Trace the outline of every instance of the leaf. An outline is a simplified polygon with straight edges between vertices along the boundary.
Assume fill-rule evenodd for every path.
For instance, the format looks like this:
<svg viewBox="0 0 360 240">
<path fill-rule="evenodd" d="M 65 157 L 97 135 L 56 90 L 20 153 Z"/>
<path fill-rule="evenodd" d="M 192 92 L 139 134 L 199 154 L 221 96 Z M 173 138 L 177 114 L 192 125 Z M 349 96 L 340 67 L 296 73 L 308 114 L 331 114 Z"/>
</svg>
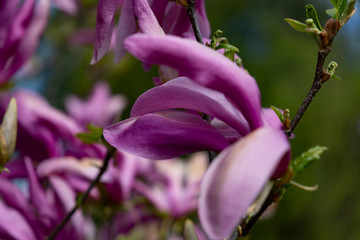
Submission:
<svg viewBox="0 0 360 240">
<path fill-rule="evenodd" d="M 306 4 L 308 5 L 305 5 L 306 13 L 307 17 L 313 19 L 314 23 L 319 30 L 322 31 L 322 28 L 319 21 L 316 11 L 314 6 L 310 4 Z"/>
<path fill-rule="evenodd" d="M 335 8 L 338 8 L 339 7 L 338 2 L 338 0 L 330 0 L 330 1 Z"/>
<path fill-rule="evenodd" d="M 290 168 L 293 170 L 294 176 L 302 171 L 312 163 L 320 159 L 321 154 L 327 150 L 329 148 L 321 146 L 316 146 L 314 147 L 313 147 L 304 152 L 290 163 Z"/>
<path fill-rule="evenodd" d="M 91 124 L 90 123 L 87 127 L 89 131 L 90 132 L 85 132 L 76 134 L 75 136 L 78 138 L 83 142 L 87 144 L 91 144 L 99 142 L 103 132 L 103 128 L 97 127 Z"/>
<path fill-rule="evenodd" d="M 305 30 L 308 26 L 305 24 L 296 20 L 288 18 L 284 18 L 285 21 L 295 30 L 301 32 L 305 32 Z"/>
<path fill-rule="evenodd" d="M 342 14 L 340 15 L 339 20 L 340 20 L 344 23 L 341 24 L 345 24 L 355 12 L 355 6 L 356 0 L 350 0 L 344 10 Z"/>
<path fill-rule="evenodd" d="M 339 11 L 338 17 L 340 17 L 346 8 L 348 4 L 348 0 L 341 0 L 341 2 L 339 6 L 339 10 L 338 13 Z"/>
<path fill-rule="evenodd" d="M 328 9 L 325 11 L 329 16 L 333 18 L 338 18 L 336 17 L 338 13 L 338 9 L 336 8 L 332 8 L 334 9 Z"/>
<path fill-rule="evenodd" d="M 194 224 L 193 223 L 190 219 L 186 219 L 184 229 L 184 240 L 196 240 L 200 239 L 198 238 L 196 233 Z"/>
<path fill-rule="evenodd" d="M 272 105 L 270 106 L 271 108 L 276 114 L 280 120 L 282 124 L 284 121 L 284 117 L 281 111 L 276 107 Z"/>
</svg>

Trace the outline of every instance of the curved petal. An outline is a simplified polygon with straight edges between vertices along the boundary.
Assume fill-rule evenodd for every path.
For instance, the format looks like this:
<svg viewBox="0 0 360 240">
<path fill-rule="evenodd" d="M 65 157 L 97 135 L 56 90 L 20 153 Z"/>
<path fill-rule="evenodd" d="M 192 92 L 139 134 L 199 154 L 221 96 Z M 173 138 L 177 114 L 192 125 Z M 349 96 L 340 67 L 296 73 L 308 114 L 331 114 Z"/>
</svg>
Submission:
<svg viewBox="0 0 360 240">
<path fill-rule="evenodd" d="M 108 85 L 102 82 L 96 85 L 88 99 L 83 100 L 75 96 L 71 96 L 66 99 L 65 104 L 70 116 L 83 126 L 86 127 L 89 122 L 97 126 L 104 127 L 112 124 L 115 119 L 119 116 L 126 106 L 126 101 L 125 97 L 119 94 L 111 96 L 110 89 Z"/>
<path fill-rule="evenodd" d="M 207 17 L 206 13 L 205 4 L 205 0 L 197 0 L 196 3 L 196 13 L 199 26 L 203 38 L 209 38 L 211 33 L 210 24 Z"/>
<path fill-rule="evenodd" d="M 184 77 L 180 77 L 172 80 L 160 86 L 151 89 L 143 94 L 138 98 L 133 106 L 131 113 L 131 117 L 135 117 L 146 114 L 163 110 L 180 108 L 197 111 L 208 114 L 226 123 L 234 128 L 242 135 L 246 135 L 249 131 L 249 127 L 247 122 L 242 115 L 226 98 L 222 93 L 209 89 L 195 83 L 189 79 Z"/>
<path fill-rule="evenodd" d="M 135 17 L 137 21 L 137 25 L 139 29 L 140 32 L 145 33 L 159 35 L 164 35 L 164 33 L 157 20 L 152 10 L 151 9 L 147 0 L 133 0 L 133 8 Z"/>
<path fill-rule="evenodd" d="M 132 118 L 106 128 L 103 133 L 106 140 L 112 145 L 118 149 L 140 156 L 153 159 L 165 159 L 174 157 L 196 151 L 205 150 L 221 151 L 228 146 L 227 140 L 213 127 L 199 116 L 190 113 L 169 111 L 153 114 L 149 114 L 136 118 Z"/>
<path fill-rule="evenodd" d="M 30 193 L 30 198 L 36 209 L 36 212 L 41 222 L 45 224 L 45 226 L 49 227 L 52 222 L 57 218 L 56 214 L 53 210 L 46 198 L 45 191 L 41 187 L 38 179 L 35 172 L 33 165 L 31 161 L 27 156 L 24 160 L 28 174 Z"/>
<path fill-rule="evenodd" d="M 36 240 L 36 238 L 31 228 L 21 214 L 16 211 L 12 209 L 8 208 L 0 201 L 0 232 L 6 234 L 6 236 L 0 236 L 2 238 L 4 237 L 14 239 L 32 240 Z"/>
<path fill-rule="evenodd" d="M 210 239 L 222 239 L 230 236 L 233 231 L 240 222 L 250 204 L 254 201 L 259 193 L 271 176 L 282 157 L 289 151 L 290 147 L 288 140 L 283 132 L 273 128 L 263 127 L 254 131 L 221 153 L 214 161 L 208 170 L 204 177 L 201 188 L 199 202 L 199 215 L 202 226 Z"/>
<path fill-rule="evenodd" d="M 115 32 L 116 30 L 116 36 L 115 53 L 114 62 L 118 62 L 123 58 L 126 53 L 125 47 L 124 46 L 124 42 L 125 38 L 132 34 L 136 32 L 136 24 L 133 12 L 133 1 L 131 0 L 125 0 L 122 7 L 121 12 L 121 14 Z"/>
<path fill-rule="evenodd" d="M 100 60 L 106 53 L 109 48 L 114 25 L 115 15 L 118 5 L 119 0 L 99 0 L 96 20 L 95 43 L 95 47 L 93 57 L 90 64 L 93 64 Z"/>
<path fill-rule="evenodd" d="M 59 177 L 55 176 L 50 176 L 49 179 L 51 185 L 64 208 L 65 212 L 69 211 L 75 206 L 76 202 L 76 194 L 64 180 Z M 79 239 L 83 239 L 84 224 L 84 220 L 83 216 L 81 212 L 77 211 L 70 220 L 72 223 L 76 231 L 77 236 Z"/>
<path fill-rule="evenodd" d="M 224 56 L 211 49 L 192 40 L 185 39 L 174 36 L 159 36 L 144 34 L 135 34 L 125 39 L 125 47 L 136 57 L 145 62 L 156 64 L 162 64 L 167 65 L 178 70 L 180 75 L 189 77 L 195 82 L 223 93 L 238 107 L 250 124 L 251 130 L 263 125 L 263 120 L 261 114 L 260 95 L 258 87 L 255 81 L 244 69 L 240 68 Z"/>
<path fill-rule="evenodd" d="M 2 83 L 19 69 L 23 64 L 35 50 L 38 44 L 39 39 L 43 32 L 47 22 L 49 10 L 49 0 L 38 0 L 35 9 L 29 7 L 28 5 L 34 4 L 33 1 L 25 1 L 22 8 L 26 8 L 19 11 L 17 21 L 13 21 L 20 26 L 12 26 L 15 28 L 13 34 L 9 33 L 9 37 L 6 44 L 1 47 L 0 51 L 2 56 L 0 56 L 0 83 Z M 28 11 L 32 11 L 32 16 L 25 16 Z"/>
</svg>

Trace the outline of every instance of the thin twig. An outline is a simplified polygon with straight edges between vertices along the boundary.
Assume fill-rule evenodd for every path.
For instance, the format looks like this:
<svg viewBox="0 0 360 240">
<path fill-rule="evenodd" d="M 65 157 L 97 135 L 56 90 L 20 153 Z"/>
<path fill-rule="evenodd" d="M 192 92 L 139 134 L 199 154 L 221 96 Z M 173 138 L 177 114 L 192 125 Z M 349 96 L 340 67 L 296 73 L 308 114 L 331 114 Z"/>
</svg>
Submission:
<svg viewBox="0 0 360 240">
<path fill-rule="evenodd" d="M 189 17 L 193 30 L 195 37 L 198 43 L 204 44 L 202 36 L 200 30 L 197 20 L 196 14 L 195 3 L 196 5 L 196 0 L 188 0 L 186 8 L 186 11 Z M 209 162 L 211 162 L 215 157 L 215 152 L 211 151 L 208 151 Z M 211 120 L 210 116 L 206 114 L 202 114 L 204 120 L 205 120 L 210 123 L 212 121 Z"/>
<path fill-rule="evenodd" d="M 203 39 L 200 31 L 199 26 L 197 21 L 196 12 L 195 6 L 196 0 L 188 0 L 188 5 L 186 9 L 186 11 L 190 19 L 195 36 L 196 39 L 199 43 L 204 44 L 203 41 Z"/>
<path fill-rule="evenodd" d="M 318 57 L 316 69 L 313 83 L 307 95 L 295 116 L 292 120 L 290 124 L 290 128 L 286 131 L 286 133 L 289 137 L 293 132 L 309 106 L 315 96 L 320 89 L 322 85 L 323 74 L 323 67 L 326 57 L 329 53 L 330 52 L 330 48 L 329 47 L 321 51 L 320 49 L 318 52 Z"/>
<path fill-rule="evenodd" d="M 108 167 L 109 163 L 110 160 L 114 153 L 116 149 L 113 147 L 109 147 L 109 148 L 103 161 L 103 164 L 98 174 L 94 180 L 91 183 L 88 188 L 76 203 L 74 207 L 70 210 L 64 218 L 53 231 L 46 239 L 49 240 L 53 240 L 71 218 L 75 212 L 79 209 L 86 199 L 90 193 L 93 188 L 98 184 L 102 176 L 106 171 Z"/>
</svg>

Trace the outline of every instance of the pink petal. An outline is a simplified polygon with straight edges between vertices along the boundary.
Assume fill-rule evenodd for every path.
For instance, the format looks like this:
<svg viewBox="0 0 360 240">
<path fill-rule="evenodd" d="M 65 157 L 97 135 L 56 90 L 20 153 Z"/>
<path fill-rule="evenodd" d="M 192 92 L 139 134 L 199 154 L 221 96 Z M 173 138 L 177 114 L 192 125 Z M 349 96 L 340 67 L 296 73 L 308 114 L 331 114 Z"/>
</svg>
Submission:
<svg viewBox="0 0 360 240">
<path fill-rule="evenodd" d="M 93 57 L 90 64 L 93 64 L 100 60 L 104 56 L 108 50 L 110 45 L 111 37 L 113 30 L 115 17 L 115 13 L 117 9 L 119 0 L 99 0 L 98 7 L 96 23 L 95 42 L 95 47 Z"/>
<path fill-rule="evenodd" d="M 205 150 L 221 151 L 229 145 L 226 139 L 214 128 L 199 116 L 190 113 L 169 111 L 153 114 L 149 114 L 136 118 L 132 118 L 111 126 L 104 129 L 104 137 L 110 144 L 119 149 L 139 156 L 154 159 L 165 159 L 196 151 Z"/>
<path fill-rule="evenodd" d="M 204 113 L 223 121 L 237 130 L 242 135 L 246 135 L 249 131 L 249 127 L 247 122 L 242 115 L 226 98 L 222 93 L 206 88 L 184 77 L 180 77 L 172 80 L 162 85 L 149 90 L 143 94 L 138 98 L 133 106 L 130 116 L 134 117 L 162 110 L 173 109 L 188 109 Z"/>
<path fill-rule="evenodd" d="M 224 93 L 239 109 L 250 124 L 251 130 L 263 125 L 263 120 L 261 114 L 260 95 L 258 87 L 254 79 L 244 70 L 236 65 L 224 56 L 209 48 L 191 40 L 181 38 L 173 36 L 157 36 L 145 34 L 134 34 L 125 40 L 125 46 L 131 53 L 142 61 L 155 64 L 162 64 L 167 65 L 178 70 L 180 75 L 185 76 L 202 85 Z"/>
<path fill-rule="evenodd" d="M 289 150 L 290 146 L 286 136 L 282 131 L 273 128 L 263 127 L 254 131 L 221 153 L 214 161 L 205 175 L 202 183 L 199 201 L 199 215 L 202 226 L 210 239 L 221 239 L 229 237 L 233 231 L 240 222 L 250 204 L 253 202 L 273 173 L 279 162 Z"/>
</svg>

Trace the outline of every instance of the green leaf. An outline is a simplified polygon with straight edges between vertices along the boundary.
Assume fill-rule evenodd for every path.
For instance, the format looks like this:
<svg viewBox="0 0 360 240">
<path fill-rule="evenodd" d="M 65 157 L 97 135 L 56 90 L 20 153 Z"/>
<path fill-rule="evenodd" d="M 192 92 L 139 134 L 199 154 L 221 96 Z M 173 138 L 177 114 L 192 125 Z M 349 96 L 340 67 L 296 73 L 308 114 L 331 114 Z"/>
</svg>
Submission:
<svg viewBox="0 0 360 240">
<path fill-rule="evenodd" d="M 341 0 L 340 3 L 339 8 L 339 12 L 338 17 L 340 17 L 344 11 L 348 4 L 348 0 Z"/>
<path fill-rule="evenodd" d="M 319 146 L 315 146 L 304 152 L 299 156 L 295 159 L 291 161 L 290 166 L 291 169 L 293 170 L 294 176 L 302 171 L 312 163 L 320 159 L 321 154 L 328 149 L 327 147 Z"/>
<path fill-rule="evenodd" d="M 89 131 L 90 132 L 85 132 L 76 134 L 75 136 L 81 140 L 83 142 L 87 144 L 91 144 L 99 142 L 100 138 L 102 137 L 103 129 L 104 128 L 97 127 L 91 124 L 90 123 L 87 127 Z"/>
<path fill-rule="evenodd" d="M 307 4 L 306 6 L 305 4 L 306 13 L 307 17 L 313 19 L 314 23 L 319 30 L 322 31 L 322 27 L 321 26 L 315 9 L 313 5 L 309 4 Z"/>
<path fill-rule="evenodd" d="M 338 2 L 338 0 L 330 0 L 330 1 L 335 8 L 338 8 L 339 7 Z"/>
<path fill-rule="evenodd" d="M 239 52 L 238 48 L 232 45 L 223 43 L 219 43 L 217 47 L 216 46 L 215 50 L 221 49 L 225 49 L 236 52 Z"/>
<path fill-rule="evenodd" d="M 284 122 L 284 117 L 281 111 L 276 107 L 272 105 L 270 106 L 271 108 L 276 114 L 282 123 Z"/>
<path fill-rule="evenodd" d="M 356 0 L 350 0 L 347 4 L 347 5 L 343 11 L 339 18 L 339 20 L 342 20 L 343 24 L 349 20 L 351 16 L 355 13 L 355 6 Z"/>
<path fill-rule="evenodd" d="M 288 18 L 284 18 L 285 21 L 295 30 L 300 32 L 304 32 L 307 30 L 305 30 L 308 26 L 305 24 L 296 20 Z"/>
<path fill-rule="evenodd" d="M 338 9 L 336 8 L 332 8 L 334 9 L 327 9 L 325 12 L 331 17 L 336 19 L 338 14 Z"/>
</svg>

